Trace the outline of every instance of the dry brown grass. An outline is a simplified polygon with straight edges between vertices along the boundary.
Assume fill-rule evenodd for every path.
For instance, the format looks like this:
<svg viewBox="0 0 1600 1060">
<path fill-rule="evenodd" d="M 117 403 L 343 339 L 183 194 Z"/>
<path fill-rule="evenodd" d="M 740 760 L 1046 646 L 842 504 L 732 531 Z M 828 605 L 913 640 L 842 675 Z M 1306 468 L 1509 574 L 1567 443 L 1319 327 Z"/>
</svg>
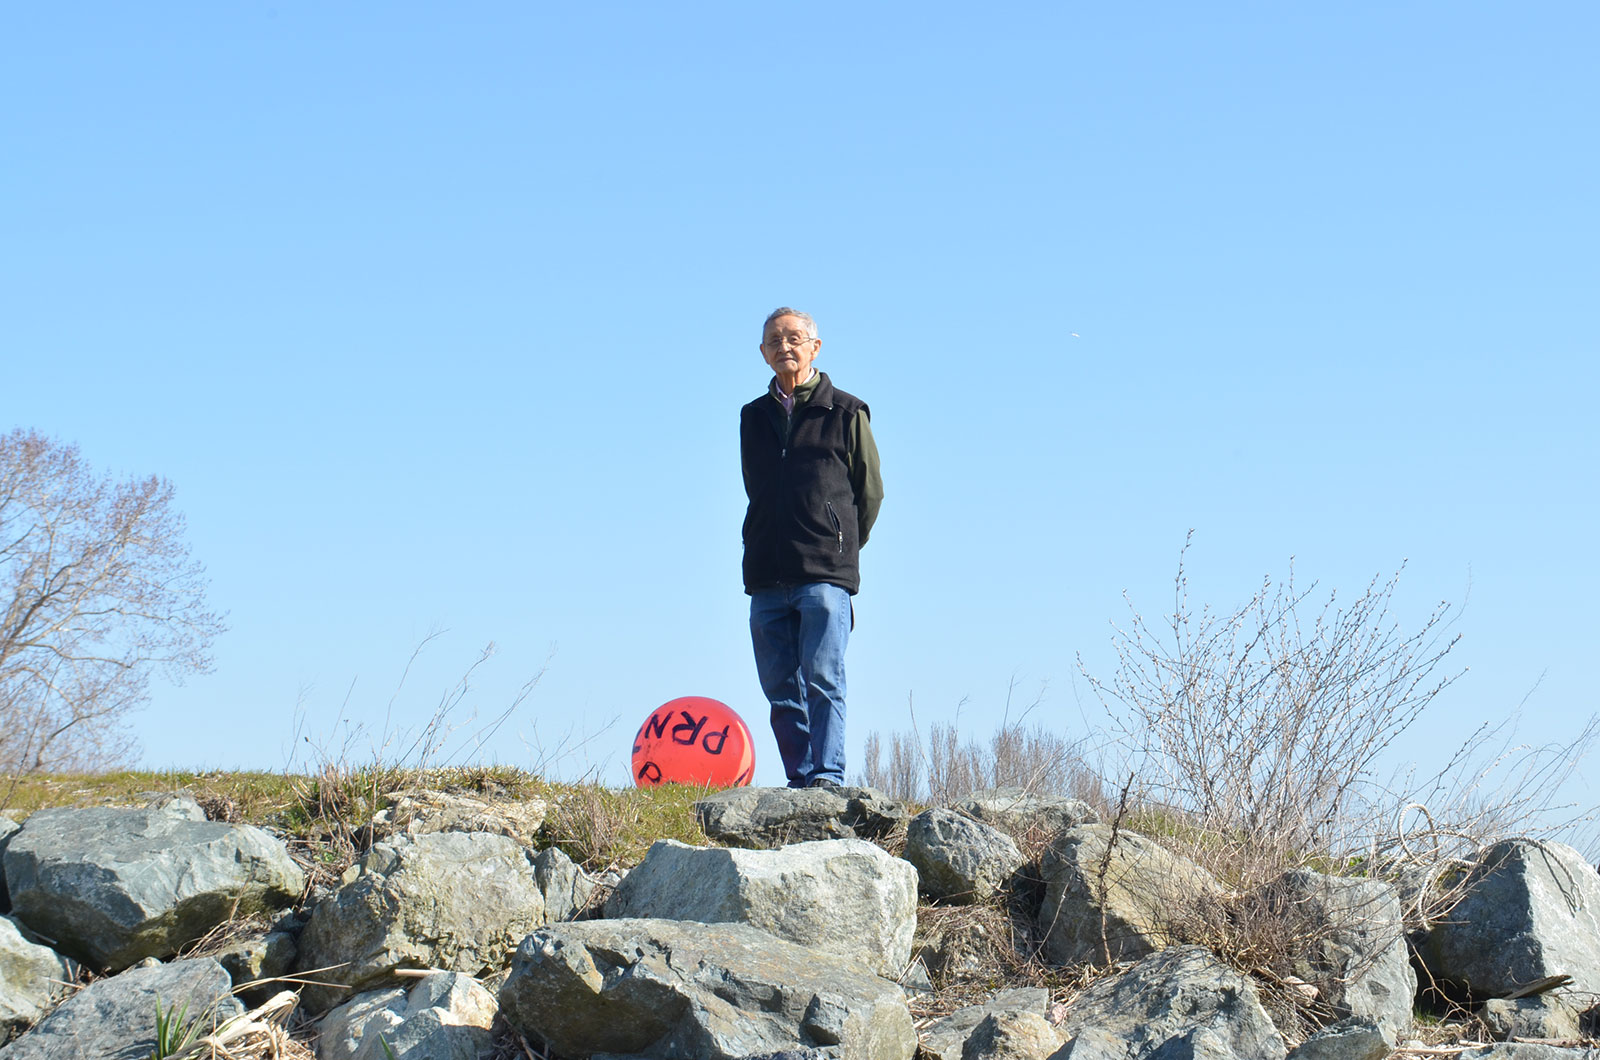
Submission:
<svg viewBox="0 0 1600 1060">
<path fill-rule="evenodd" d="M 615 789 L 591 783 L 556 788 L 551 795 L 551 807 L 543 832 L 552 844 L 559 847 L 579 865 L 592 872 L 630 866 L 642 859 L 652 843 L 659 839 L 675 839 L 695 845 L 706 842 L 693 811 L 693 803 L 712 789 L 670 783 L 653 788 Z"/>
<path fill-rule="evenodd" d="M 933 992 L 907 996 L 914 1019 L 923 1025 L 969 1005 L 986 1003 L 997 991 L 1034 986 L 1048 990 L 1053 1004 L 1063 1003 L 1114 970 L 1089 966 L 1057 967 L 1042 961 L 1031 910 L 1025 901 L 1009 896 L 1000 903 L 957 906 L 923 905 L 919 907 L 913 960 L 922 962 L 935 986 Z"/>
<path fill-rule="evenodd" d="M 310 1035 L 290 1033 L 290 1025 L 296 1023 L 298 998 L 294 992 L 285 990 L 235 1019 L 227 1021 L 170 1055 L 171 1060 L 315 1060 L 316 1055 L 310 1045 Z"/>
</svg>

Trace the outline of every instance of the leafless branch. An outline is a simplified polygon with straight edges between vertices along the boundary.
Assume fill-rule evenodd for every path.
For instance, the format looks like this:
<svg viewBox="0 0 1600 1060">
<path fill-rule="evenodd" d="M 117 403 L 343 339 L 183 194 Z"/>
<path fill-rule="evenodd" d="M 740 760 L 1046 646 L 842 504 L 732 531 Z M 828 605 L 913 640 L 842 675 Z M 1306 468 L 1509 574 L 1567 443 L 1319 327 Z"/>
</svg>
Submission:
<svg viewBox="0 0 1600 1060">
<path fill-rule="evenodd" d="M 128 714 L 145 702 L 153 673 L 175 681 L 210 669 L 210 643 L 224 628 L 222 617 L 206 608 L 204 567 L 192 559 L 171 483 L 156 476 L 123 480 L 100 475 L 83 461 L 77 448 L 19 428 L 0 436 L 0 734 L 0 767 L 13 777 L 37 770 L 92 769 L 125 761 L 132 747 L 125 728 Z"/>
</svg>

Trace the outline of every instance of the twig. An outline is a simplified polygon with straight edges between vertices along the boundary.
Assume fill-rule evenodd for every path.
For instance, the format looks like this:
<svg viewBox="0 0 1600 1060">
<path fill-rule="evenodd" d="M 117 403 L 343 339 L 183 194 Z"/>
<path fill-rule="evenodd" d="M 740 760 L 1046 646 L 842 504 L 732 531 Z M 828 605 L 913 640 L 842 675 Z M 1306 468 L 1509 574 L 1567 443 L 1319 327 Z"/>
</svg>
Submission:
<svg viewBox="0 0 1600 1060">
<path fill-rule="evenodd" d="M 1109 945 L 1105 879 L 1108 873 L 1111 860 L 1120 832 L 1120 826 L 1127 809 L 1128 798 L 1134 779 L 1134 774 L 1130 773 L 1119 798 L 1118 808 L 1112 822 L 1112 828 L 1105 853 L 1097 874 L 1098 902 L 1100 910 L 1101 941 L 1106 965 L 1111 965 L 1113 961 Z"/>
</svg>

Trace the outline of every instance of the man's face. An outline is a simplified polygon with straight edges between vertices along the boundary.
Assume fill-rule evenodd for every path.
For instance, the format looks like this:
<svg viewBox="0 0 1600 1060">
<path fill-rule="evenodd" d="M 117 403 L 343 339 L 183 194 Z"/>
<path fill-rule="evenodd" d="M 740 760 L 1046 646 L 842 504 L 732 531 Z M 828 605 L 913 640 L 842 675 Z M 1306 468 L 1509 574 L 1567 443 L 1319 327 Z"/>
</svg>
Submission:
<svg viewBox="0 0 1600 1060">
<path fill-rule="evenodd" d="M 820 340 L 809 337 L 809 331 L 805 323 L 797 317 L 785 315 L 774 319 L 766 325 L 760 349 L 764 359 L 775 373 L 792 378 L 797 382 L 802 382 L 808 377 L 811 366 L 820 348 Z"/>
</svg>

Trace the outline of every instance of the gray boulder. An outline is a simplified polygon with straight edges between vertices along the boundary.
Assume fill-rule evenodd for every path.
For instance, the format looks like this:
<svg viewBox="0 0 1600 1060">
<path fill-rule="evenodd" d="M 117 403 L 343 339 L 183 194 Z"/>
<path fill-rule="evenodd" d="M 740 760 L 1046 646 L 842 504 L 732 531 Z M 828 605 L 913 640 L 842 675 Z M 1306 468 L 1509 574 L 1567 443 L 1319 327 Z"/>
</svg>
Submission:
<svg viewBox="0 0 1600 1060">
<path fill-rule="evenodd" d="M 65 985 L 73 980 L 75 973 L 72 963 L 48 947 L 34 943 L 25 937 L 11 918 L 0 916 L 0 1039 L 38 1021 L 69 988 Z"/>
<path fill-rule="evenodd" d="M 1137 958 L 1194 937 L 1194 925 L 1223 890 L 1207 870 L 1139 835 L 1122 829 L 1111 846 L 1112 826 L 1095 824 L 1068 829 L 1053 841 L 1041 862 L 1046 888 L 1039 919 L 1047 959 L 1059 963 L 1106 963 Z"/>
<path fill-rule="evenodd" d="M 1318 1030 L 1290 1053 L 1288 1060 L 1382 1060 L 1393 1051 L 1396 1040 L 1371 1019 L 1361 1017 L 1350 1017 Z"/>
<path fill-rule="evenodd" d="M 1052 1055 L 1051 1060 L 1125 1060 L 1128 1044 L 1111 1031 L 1091 1026 L 1083 1028 L 1070 1038 L 1062 1048 Z M 1181 1042 L 1174 1054 L 1178 1057 L 1186 1057 Z"/>
<path fill-rule="evenodd" d="M 549 847 L 538 855 L 534 861 L 536 882 L 544 898 L 548 923 L 571 919 L 586 910 L 599 884 L 586 874 L 558 847 Z"/>
<path fill-rule="evenodd" d="M 963 1007 L 935 1021 L 921 1031 L 921 1060 L 961 1060 L 968 1041 L 986 1018 L 993 1016 L 1006 1017 L 1023 1014 L 1043 1017 L 1049 1003 L 1049 992 L 1042 988 L 1019 988 L 999 992 L 989 1001 L 983 1004 Z"/>
<path fill-rule="evenodd" d="M 836 1060 L 911 1060 L 917 1039 L 902 991 L 864 965 L 781 939 L 740 924 L 691 924 L 662 920 L 623 919 L 563 923 L 538 930 L 521 943 L 499 996 L 502 1015 L 512 1028 L 563 1056 L 584 1057 L 601 1052 L 667 1060 L 732 1060 L 796 1050 L 819 1050 Z"/>
<path fill-rule="evenodd" d="M 298 951 L 296 936 L 286 931 L 273 930 L 256 932 L 233 940 L 211 955 L 227 970 L 237 992 L 248 1004 L 260 1004 L 286 985 L 276 981 L 292 971 Z"/>
<path fill-rule="evenodd" d="M 0 816 L 0 912 L 10 912 L 10 906 L 8 892 L 4 881 L 3 864 L 3 852 L 11 836 L 17 832 L 20 826 L 9 817 Z"/>
<path fill-rule="evenodd" d="M 903 857 L 917 869 L 922 891 L 931 897 L 959 904 L 987 901 L 995 895 L 1025 860 L 1012 839 L 1003 832 L 952 810 L 935 808 L 916 815 L 909 824 Z"/>
<path fill-rule="evenodd" d="M 306 879 L 281 842 L 256 827 L 195 820 L 193 800 L 178 799 L 165 809 L 46 809 L 34 812 L 5 848 L 4 867 L 15 916 L 32 930 L 54 941 L 63 952 L 105 970 L 117 971 L 147 957 L 166 958 L 227 920 L 287 907 L 300 897 Z"/>
<path fill-rule="evenodd" d="M 1264 911 L 1292 941 L 1291 973 L 1313 986 L 1338 1017 L 1358 1016 L 1373 1019 L 1392 1043 L 1410 1033 L 1417 978 L 1410 962 L 1400 901 L 1393 886 L 1381 880 L 1334 877 L 1300 869 L 1287 872 L 1264 890 Z"/>
<path fill-rule="evenodd" d="M 1418 954 L 1434 980 L 1476 1000 L 1508 996 L 1536 980 L 1564 974 L 1572 977 L 1571 989 L 1587 993 L 1600 993 L 1600 878 L 1579 852 L 1563 843 L 1508 839 L 1487 849 L 1464 881 L 1464 897 L 1427 935 Z"/>
<path fill-rule="evenodd" d="M 657 840 L 641 863 L 625 877 L 605 906 L 608 918 L 636 917 L 751 925 L 777 937 L 865 964 L 881 975 L 896 979 L 909 961 L 915 927 L 917 876 L 910 864 L 861 839 L 803 842 L 775 850 L 696 848 L 673 840 Z"/>
<path fill-rule="evenodd" d="M 1583 1037 L 1581 1027 L 1584 1005 L 1576 1003 L 1567 992 L 1558 990 L 1515 1000 L 1491 999 L 1483 1003 L 1476 1015 L 1491 1038 L 1502 1041 L 1512 1038 L 1538 1038 L 1574 1040 Z"/>
<path fill-rule="evenodd" d="M 1261 1004 L 1255 984 L 1198 946 L 1181 946 L 1149 955 L 1124 974 L 1092 985 L 1070 1005 L 1060 1029 L 1068 1039 L 1089 1033 L 1084 1048 L 1075 1049 L 1071 1040 L 1059 1056 L 1116 1058 L 1122 1060 L 1183 1057 L 1192 1060 L 1284 1060 L 1286 1047 Z"/>
<path fill-rule="evenodd" d="M 494 995 L 470 977 L 454 972 L 440 972 L 420 978 L 409 989 L 398 988 L 361 994 L 329 1012 L 320 1022 L 316 1047 L 319 1060 L 475 1060 L 492 1052 L 491 1025 L 498 1009 Z"/>
<path fill-rule="evenodd" d="M 197 1022 L 202 1033 L 208 1033 L 223 1022 L 244 1013 L 244 1006 L 229 994 L 229 976 L 214 960 L 185 960 L 136 968 L 94 983 L 69 998 L 26 1033 L 0 1051 L 0 1060 L 147 1060 L 155 1052 L 156 1011 L 184 1014 L 184 1023 Z"/>
<path fill-rule="evenodd" d="M 144 809 L 163 812 L 187 820 L 199 822 L 208 820 L 205 809 L 189 791 L 148 791 L 140 794 L 137 798 L 144 800 Z"/>
<path fill-rule="evenodd" d="M 1508 1042 L 1467 1050 L 1459 1054 L 1460 1060 L 1600 1060 L 1600 1049 L 1588 1047 L 1568 1048 L 1539 1043 L 1512 1043 Z"/>
<path fill-rule="evenodd" d="M 1061 1044 L 1060 1034 L 1041 1016 L 1033 1013 L 1008 1013 L 987 1015 L 964 1044 L 960 1060 L 1046 1060 Z"/>
<path fill-rule="evenodd" d="M 486 833 L 445 832 L 403 837 L 374 846 L 345 876 L 340 889 L 316 906 L 299 940 L 298 969 L 320 981 L 360 990 L 376 988 L 397 968 L 430 968 L 480 974 L 500 968 L 525 935 L 545 922 L 545 908 L 530 852 L 508 837 Z M 337 987 L 308 985 L 301 994 L 309 1010 L 320 1013 L 344 998 L 345 992 Z"/>
<path fill-rule="evenodd" d="M 799 789 L 742 787 L 724 790 L 694 803 L 701 830 L 713 841 L 724 845 L 762 849 L 811 840 L 854 838 L 883 839 L 909 818 L 904 805 L 871 787 L 808 788 Z"/>
<path fill-rule="evenodd" d="M 914 958 L 897 981 L 904 991 L 912 995 L 935 993 L 936 989 L 926 965 L 920 958 Z"/>
<path fill-rule="evenodd" d="M 1021 788 L 1009 787 L 977 792 L 956 803 L 954 809 L 1017 838 L 1047 838 L 1065 830 L 1083 825 L 1100 823 L 1100 817 L 1088 803 L 1052 793 L 1033 793 Z"/>
</svg>

